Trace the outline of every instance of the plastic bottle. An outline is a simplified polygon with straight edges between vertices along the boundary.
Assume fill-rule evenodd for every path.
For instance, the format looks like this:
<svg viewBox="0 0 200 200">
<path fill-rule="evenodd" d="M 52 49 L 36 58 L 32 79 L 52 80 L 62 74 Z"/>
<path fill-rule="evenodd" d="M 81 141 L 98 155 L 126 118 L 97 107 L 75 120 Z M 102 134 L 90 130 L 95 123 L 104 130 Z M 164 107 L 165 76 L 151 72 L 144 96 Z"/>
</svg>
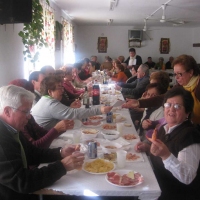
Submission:
<svg viewBox="0 0 200 200">
<path fill-rule="evenodd" d="M 86 108 L 89 108 L 89 95 L 88 90 L 86 85 L 85 87 L 85 91 L 83 95 L 83 106 L 84 104 Z"/>
<path fill-rule="evenodd" d="M 99 105 L 100 103 L 100 89 L 98 84 L 94 84 L 96 85 L 93 85 L 93 105 Z"/>
</svg>

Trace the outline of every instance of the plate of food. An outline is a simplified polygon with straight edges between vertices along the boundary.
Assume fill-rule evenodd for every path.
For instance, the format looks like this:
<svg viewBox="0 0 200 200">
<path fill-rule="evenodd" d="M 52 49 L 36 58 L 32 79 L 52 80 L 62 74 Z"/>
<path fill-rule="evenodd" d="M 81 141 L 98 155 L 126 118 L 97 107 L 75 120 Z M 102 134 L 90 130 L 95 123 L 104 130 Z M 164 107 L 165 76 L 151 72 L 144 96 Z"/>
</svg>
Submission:
<svg viewBox="0 0 200 200">
<path fill-rule="evenodd" d="M 126 162 L 142 162 L 144 161 L 143 157 L 141 153 L 131 152 L 127 152 L 126 158 Z M 104 159 L 114 162 L 116 162 L 117 158 L 117 153 L 115 152 L 111 152 L 109 153 L 104 153 L 103 156 Z"/>
<path fill-rule="evenodd" d="M 94 122 L 90 120 L 83 122 L 82 123 L 84 127 L 88 127 L 92 128 L 99 127 L 103 125 L 103 122 L 102 121 L 98 121 Z"/>
<path fill-rule="evenodd" d="M 94 121 L 101 121 L 105 119 L 105 116 L 101 115 L 97 115 L 89 117 L 89 120 Z"/>
<path fill-rule="evenodd" d="M 96 137 L 97 137 L 97 135 L 99 132 L 99 130 L 93 128 L 89 128 L 87 129 L 82 129 L 82 135 L 83 139 L 92 139 Z"/>
<path fill-rule="evenodd" d="M 126 162 L 143 162 L 144 161 L 143 157 L 141 153 L 131 152 L 127 152 L 126 158 Z"/>
<path fill-rule="evenodd" d="M 122 148 L 122 145 L 119 144 L 114 142 L 107 142 L 103 144 L 101 144 L 101 145 L 103 152 L 107 153 L 114 152 L 115 152 L 121 148 Z"/>
<path fill-rule="evenodd" d="M 107 130 L 116 130 L 116 124 L 110 123 L 111 124 L 107 123 L 102 125 L 102 129 Z"/>
<path fill-rule="evenodd" d="M 138 139 L 138 136 L 134 134 L 125 134 L 121 137 L 123 138 L 127 141 L 130 141 L 128 142 Z"/>
<path fill-rule="evenodd" d="M 91 174 L 105 174 L 115 169 L 115 164 L 113 162 L 103 159 L 99 159 L 99 158 L 97 159 L 93 159 L 85 161 L 82 168 L 83 170 L 84 171 Z"/>
<path fill-rule="evenodd" d="M 105 178 L 107 182 L 115 186 L 120 187 L 134 187 L 141 184 L 144 180 L 143 176 L 139 173 L 131 170 L 114 170 L 116 171 L 109 172 L 107 173 Z"/>
</svg>

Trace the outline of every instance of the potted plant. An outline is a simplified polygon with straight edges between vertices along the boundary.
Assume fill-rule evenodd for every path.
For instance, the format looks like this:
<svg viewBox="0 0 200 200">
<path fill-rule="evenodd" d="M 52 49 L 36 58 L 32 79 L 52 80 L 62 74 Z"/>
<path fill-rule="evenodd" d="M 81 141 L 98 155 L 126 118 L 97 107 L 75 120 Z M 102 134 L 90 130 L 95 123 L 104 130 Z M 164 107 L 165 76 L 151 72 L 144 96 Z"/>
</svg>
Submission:
<svg viewBox="0 0 200 200">
<path fill-rule="evenodd" d="M 37 50 L 42 48 L 43 47 L 47 47 L 48 45 L 44 38 L 42 34 L 43 32 L 44 25 L 43 16 L 42 11 L 43 13 L 43 9 L 39 1 L 40 0 L 32 0 L 32 22 L 30 23 L 25 23 L 22 31 L 20 31 L 18 35 L 22 38 L 22 41 L 25 47 L 25 49 L 23 52 L 25 62 L 28 58 L 33 64 L 38 60 L 39 53 Z M 49 5 L 49 1 L 47 0 L 45 0 L 48 5 Z"/>
</svg>

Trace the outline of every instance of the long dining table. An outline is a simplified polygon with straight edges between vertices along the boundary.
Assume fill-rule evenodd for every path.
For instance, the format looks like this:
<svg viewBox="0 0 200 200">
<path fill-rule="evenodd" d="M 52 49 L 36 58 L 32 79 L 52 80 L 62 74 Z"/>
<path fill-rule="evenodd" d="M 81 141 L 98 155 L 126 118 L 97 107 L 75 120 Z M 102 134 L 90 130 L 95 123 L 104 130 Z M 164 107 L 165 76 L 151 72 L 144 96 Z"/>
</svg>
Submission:
<svg viewBox="0 0 200 200">
<path fill-rule="evenodd" d="M 89 196 L 102 196 L 107 197 L 112 196 L 131 197 L 137 197 L 141 200 L 156 200 L 161 195 L 161 191 L 153 171 L 150 161 L 145 153 L 140 153 L 140 159 L 132 162 L 126 162 L 125 166 L 122 170 L 128 170 L 140 173 L 143 177 L 143 182 L 138 185 L 130 187 L 126 187 L 116 186 L 109 183 L 106 179 L 106 174 L 97 174 L 89 173 L 83 170 L 74 170 L 69 172 L 59 180 L 52 185 L 47 187 L 38 194 L 47 194 L 43 191 L 53 191 L 62 193 L 64 195 Z M 119 107 L 113 107 L 113 113 L 117 113 L 124 117 L 124 122 L 123 131 L 122 135 L 130 134 L 134 134 L 138 137 L 134 140 L 131 140 L 128 146 L 127 152 L 134 152 L 134 145 L 139 141 L 139 137 L 132 122 L 129 111 L 128 109 L 122 109 Z M 64 145 L 73 143 L 73 133 L 76 131 L 80 131 L 85 128 L 81 121 L 76 120 L 74 130 L 69 130 L 64 133 L 58 138 L 53 141 L 50 148 L 59 147 Z M 101 86 L 101 100 L 106 101 L 110 101 L 111 105 L 115 104 L 118 101 L 123 100 L 123 97 L 119 91 L 109 90 L 108 87 L 105 91 L 105 86 Z M 95 126 L 95 129 L 99 130 L 97 137 L 101 138 L 101 142 L 103 141 L 103 137 L 101 133 L 102 125 L 106 123 L 105 115 L 101 125 L 101 126 Z M 102 150 L 98 150 L 98 157 L 102 155 Z M 115 170 L 119 169 L 118 168 L 117 163 L 115 163 Z M 108 95 L 103 93 L 108 92 Z M 87 155 L 86 158 L 87 161 Z"/>
</svg>

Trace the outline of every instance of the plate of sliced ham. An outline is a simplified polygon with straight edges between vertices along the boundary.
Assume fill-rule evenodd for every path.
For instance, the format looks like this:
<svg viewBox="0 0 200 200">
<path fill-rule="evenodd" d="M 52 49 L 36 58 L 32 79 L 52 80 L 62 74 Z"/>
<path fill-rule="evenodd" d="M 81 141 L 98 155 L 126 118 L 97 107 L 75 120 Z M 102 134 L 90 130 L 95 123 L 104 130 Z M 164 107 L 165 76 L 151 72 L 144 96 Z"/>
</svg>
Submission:
<svg viewBox="0 0 200 200">
<path fill-rule="evenodd" d="M 131 170 L 116 170 L 107 173 L 105 178 L 107 182 L 115 186 L 120 187 L 134 187 L 141 184 L 144 180 L 143 176 L 139 173 Z"/>
<path fill-rule="evenodd" d="M 89 121 L 83 122 L 82 123 L 84 127 L 88 127 L 92 128 L 99 127 L 103 125 L 103 122 L 101 121 L 96 122 L 92 122 L 90 119 Z"/>
</svg>

